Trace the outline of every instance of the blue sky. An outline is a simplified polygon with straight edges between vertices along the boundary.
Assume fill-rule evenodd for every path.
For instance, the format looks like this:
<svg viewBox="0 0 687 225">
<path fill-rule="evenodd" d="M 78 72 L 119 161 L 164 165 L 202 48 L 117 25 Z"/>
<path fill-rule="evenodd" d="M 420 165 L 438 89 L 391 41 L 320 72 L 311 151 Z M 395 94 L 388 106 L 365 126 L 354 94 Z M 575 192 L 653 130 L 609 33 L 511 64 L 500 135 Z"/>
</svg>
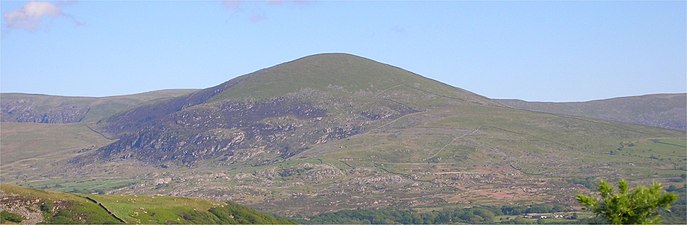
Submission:
<svg viewBox="0 0 687 225">
<path fill-rule="evenodd" d="M 515 98 L 536 101 L 579 101 L 642 94 L 687 92 L 687 21 L 685 1 L 643 2 L 592 1 L 576 2 L 507 2 L 439 1 L 435 2 L 391 1 L 283 1 L 33 1 L 2 1 L 0 91 L 77 96 L 109 96 L 175 88 L 206 88 L 250 72 L 312 54 L 327 52 L 342 52 L 354 54 L 397 66 L 436 80 L 492 98 Z"/>
</svg>

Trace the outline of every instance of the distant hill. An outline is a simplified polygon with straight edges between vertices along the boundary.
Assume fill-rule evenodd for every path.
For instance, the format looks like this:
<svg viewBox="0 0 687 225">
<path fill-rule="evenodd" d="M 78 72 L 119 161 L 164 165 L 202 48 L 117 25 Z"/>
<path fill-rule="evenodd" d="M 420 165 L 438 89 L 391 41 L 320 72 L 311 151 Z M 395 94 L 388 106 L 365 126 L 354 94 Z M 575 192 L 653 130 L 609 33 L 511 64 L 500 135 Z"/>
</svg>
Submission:
<svg viewBox="0 0 687 225">
<path fill-rule="evenodd" d="M 170 89 L 130 95 L 103 97 L 74 97 L 13 93 L 0 93 L 0 122 L 20 122 L 43 123 L 65 123 L 88 122 L 94 122 L 110 116 L 122 111 L 138 106 L 146 102 L 161 100 L 188 94 L 196 90 L 184 89 Z"/>
<path fill-rule="evenodd" d="M 586 117 L 633 124 L 686 131 L 687 129 L 687 94 L 658 94 L 639 96 L 624 97 L 584 102 L 564 102 L 560 103 L 546 102 L 528 102 L 520 100 L 495 100 L 501 103 L 515 108 L 534 111 Z"/>
<path fill-rule="evenodd" d="M 59 224 L 115 224 L 124 223 L 147 224 L 167 224 L 171 223 L 186 224 L 292 224 L 289 221 L 277 218 L 234 203 L 221 203 L 204 200 L 178 197 L 153 196 L 100 195 L 84 194 L 78 195 L 74 194 L 44 191 L 25 188 L 18 186 L 3 184 L 0 188 L 0 211 L 4 211 L 3 218 L 12 216 L 22 221 L 11 221 L 23 224 L 50 223 Z"/>
</svg>

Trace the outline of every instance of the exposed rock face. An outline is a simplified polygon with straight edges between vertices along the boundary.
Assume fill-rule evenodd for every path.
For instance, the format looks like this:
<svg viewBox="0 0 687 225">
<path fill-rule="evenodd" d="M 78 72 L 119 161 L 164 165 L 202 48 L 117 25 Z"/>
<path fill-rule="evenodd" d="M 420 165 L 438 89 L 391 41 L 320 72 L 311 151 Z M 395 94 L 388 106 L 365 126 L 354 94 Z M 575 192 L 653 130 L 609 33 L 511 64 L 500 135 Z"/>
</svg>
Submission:
<svg viewBox="0 0 687 225">
<path fill-rule="evenodd" d="M 86 162 L 94 160 L 133 159 L 156 164 L 170 161 L 190 165 L 200 160 L 217 159 L 230 163 L 240 161 L 250 161 L 254 164 L 264 164 L 275 160 L 288 158 L 314 145 L 344 138 L 363 132 L 367 126 L 378 120 L 396 118 L 415 111 L 409 107 L 397 106 L 386 107 L 387 113 L 374 116 L 359 116 L 362 112 L 352 111 L 348 113 L 350 118 L 334 117 L 324 108 L 294 97 L 279 97 L 274 99 L 261 101 L 223 101 L 208 105 L 199 105 L 185 108 L 181 107 L 179 111 L 160 116 L 155 123 L 124 126 L 114 123 L 111 132 L 120 131 L 119 140 L 97 151 L 95 157 L 90 156 L 78 158 L 74 162 Z M 166 104 L 174 105 L 179 100 L 174 99 Z M 130 129 L 138 126 L 138 131 Z M 336 107 L 329 107 L 340 111 Z"/>
<path fill-rule="evenodd" d="M 282 141 L 286 138 L 286 134 L 297 134 L 296 129 L 306 123 L 311 123 L 315 122 L 314 118 L 326 116 L 326 111 L 301 102 L 281 98 L 273 101 L 257 102 L 223 102 L 217 107 L 200 106 L 175 113 L 163 118 L 163 122 L 143 128 L 140 132 L 123 134 L 120 140 L 104 148 L 99 156 L 107 158 L 117 155 L 124 158 L 133 156 L 140 160 L 152 162 L 173 161 L 180 161 L 184 163 L 190 163 L 197 160 L 219 157 L 226 159 L 233 159 L 236 149 L 261 149 L 277 145 L 277 141 Z M 286 118 L 280 123 L 272 123 L 263 121 L 268 118 Z M 279 154 L 288 155 L 289 146 L 285 145 Z M 129 149 L 137 149 L 125 154 Z M 299 135 L 305 135 L 302 131 Z"/>
</svg>

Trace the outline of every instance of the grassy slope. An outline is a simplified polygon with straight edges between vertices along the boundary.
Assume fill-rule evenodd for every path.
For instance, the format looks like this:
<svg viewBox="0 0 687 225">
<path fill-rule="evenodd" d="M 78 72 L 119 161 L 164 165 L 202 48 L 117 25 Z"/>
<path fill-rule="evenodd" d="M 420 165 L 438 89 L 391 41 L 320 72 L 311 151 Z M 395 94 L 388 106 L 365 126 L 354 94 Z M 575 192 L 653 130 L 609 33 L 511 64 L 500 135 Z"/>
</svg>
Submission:
<svg viewBox="0 0 687 225">
<path fill-rule="evenodd" d="M 150 224 L 169 223 L 238 223 L 281 224 L 290 222 L 257 212 L 251 209 L 232 203 L 220 203 L 203 200 L 177 197 L 155 196 L 137 196 L 115 195 L 88 195 L 92 198 L 104 205 L 113 212 L 129 223 L 146 223 Z"/>
<path fill-rule="evenodd" d="M 89 197 L 102 205 L 127 223 L 145 223 L 149 224 L 178 223 L 186 224 L 191 223 L 213 224 L 224 223 L 258 223 L 262 224 L 291 223 L 288 221 L 279 219 L 233 203 L 220 203 L 203 200 L 177 197 L 147 196 L 105 195 L 89 195 L 81 196 L 72 194 L 34 190 L 12 185 L 1 185 L 0 189 L 8 198 L 1 200 L 0 204 L 9 206 L 19 204 L 35 204 L 28 207 L 39 207 L 45 204 L 53 206 L 46 210 L 45 214 L 46 222 L 53 223 L 120 223 L 117 219 L 97 204 L 87 199 Z M 33 201 L 15 201 L 20 199 Z"/>
<path fill-rule="evenodd" d="M 57 160 L 74 155 L 80 150 L 86 148 L 91 150 L 93 146 L 98 147 L 111 142 L 97 133 L 89 129 L 86 124 L 48 124 L 26 123 L 1 123 L 0 126 L 0 147 L 2 155 L 0 162 L 4 167 L 27 159 L 36 160 L 40 160 L 48 158 L 51 160 Z"/>
<path fill-rule="evenodd" d="M 120 178 L 109 176 L 101 176 L 93 178 L 83 177 L 64 178 L 62 171 L 53 171 L 74 156 L 92 151 L 113 141 L 105 138 L 99 134 L 88 128 L 88 124 L 81 123 L 63 124 L 17 123 L 0 123 L 0 181 L 4 182 L 13 181 L 31 181 L 23 184 L 33 188 L 44 189 L 50 189 L 55 191 L 83 193 L 106 192 L 137 183 L 140 179 Z M 46 174 L 52 172 L 52 175 Z"/>
<path fill-rule="evenodd" d="M 261 70 L 240 77 L 241 83 L 217 96 L 211 100 L 215 101 L 227 98 L 243 98 L 248 97 L 258 99 L 268 99 L 296 92 L 306 88 L 324 91 L 339 90 L 343 89 L 351 93 L 360 92 L 368 92 L 376 94 L 397 88 L 416 88 L 449 96 L 453 98 L 485 103 L 491 102 L 489 100 L 476 94 L 435 81 L 396 67 L 353 55 L 334 53 L 328 53 L 309 56 Z"/>
<path fill-rule="evenodd" d="M 129 95 L 102 97 L 77 97 L 57 96 L 33 94 L 9 93 L 4 93 L 0 94 L 0 98 L 6 102 L 10 102 L 22 100 L 27 101 L 32 103 L 34 111 L 44 113 L 61 106 L 70 105 L 75 105 L 90 108 L 81 122 L 94 122 L 139 105 L 151 101 L 156 101 L 184 95 L 196 91 L 192 89 L 172 89 L 168 90 L 161 90 Z"/>
<path fill-rule="evenodd" d="M 501 103 L 516 108 L 534 111 L 545 112 L 594 118 L 620 122 L 636 124 L 670 129 L 687 130 L 687 94 L 656 94 L 654 95 L 636 96 L 616 98 L 583 102 L 568 102 L 562 103 L 540 102 L 527 102 L 519 100 L 495 100 Z"/>
<path fill-rule="evenodd" d="M 0 186 L 0 190 L 5 197 L 0 202 L 4 207 L 13 208 L 18 208 L 25 207 L 35 209 L 40 209 L 43 214 L 43 222 L 48 223 L 56 223 L 60 224 L 75 223 L 102 223 L 115 224 L 120 222 L 108 214 L 104 209 L 82 197 L 72 194 L 53 192 L 49 192 L 25 188 L 12 185 L 4 184 Z"/>
<path fill-rule="evenodd" d="M 104 137 L 88 128 L 86 124 L 49 124 L 27 123 L 0 123 L 0 181 L 6 182 L 10 180 L 28 180 L 45 179 L 37 177 L 47 172 L 54 170 L 59 163 L 72 157 L 98 148 L 112 142 Z M 113 188 L 105 188 L 102 190 L 110 190 Z"/>
</svg>

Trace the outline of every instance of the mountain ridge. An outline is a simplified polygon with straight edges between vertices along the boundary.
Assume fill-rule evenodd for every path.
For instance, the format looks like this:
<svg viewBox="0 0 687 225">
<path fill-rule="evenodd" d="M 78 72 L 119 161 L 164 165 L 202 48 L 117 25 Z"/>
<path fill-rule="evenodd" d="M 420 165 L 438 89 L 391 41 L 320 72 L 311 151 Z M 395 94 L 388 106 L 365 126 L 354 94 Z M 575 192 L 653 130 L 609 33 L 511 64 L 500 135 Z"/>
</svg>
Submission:
<svg viewBox="0 0 687 225">
<path fill-rule="evenodd" d="M 100 97 L 62 96 L 38 94 L 10 93 L 0 93 L 0 122 L 23 122 L 46 123 L 64 123 L 95 122 L 125 110 L 130 109 L 139 105 L 183 95 L 193 92 L 193 89 L 167 89 L 127 95 Z"/>
<path fill-rule="evenodd" d="M 687 130 L 687 93 L 662 93 L 634 96 L 629 96 L 604 99 L 580 102 L 530 102 L 514 99 L 500 99 L 495 101 L 508 106 L 521 109 L 539 112 L 543 112 L 585 117 L 641 125 L 685 131 Z"/>
</svg>

